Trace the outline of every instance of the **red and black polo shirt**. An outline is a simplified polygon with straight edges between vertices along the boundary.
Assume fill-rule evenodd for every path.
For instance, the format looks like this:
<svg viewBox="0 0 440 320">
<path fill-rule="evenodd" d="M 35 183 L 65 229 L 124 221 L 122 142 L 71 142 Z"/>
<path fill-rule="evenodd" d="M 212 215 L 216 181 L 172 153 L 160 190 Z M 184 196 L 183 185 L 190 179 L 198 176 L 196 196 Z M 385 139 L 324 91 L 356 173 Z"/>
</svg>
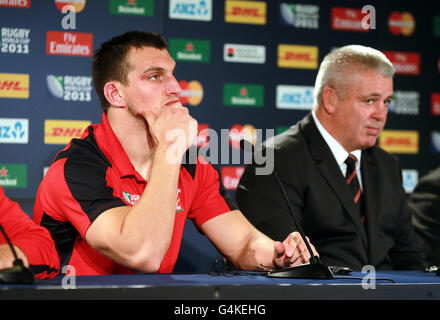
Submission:
<svg viewBox="0 0 440 320">
<path fill-rule="evenodd" d="M 56 275 L 59 271 L 60 261 L 53 241 L 48 231 L 37 224 L 23 211 L 17 203 L 7 198 L 2 187 L 0 187 L 0 223 L 13 244 L 22 250 L 25 254 L 28 260 L 30 270 L 32 271 L 37 278 L 50 278 Z M 5 244 L 8 242 L 0 232 L 0 244 Z"/>
<path fill-rule="evenodd" d="M 112 130 L 104 113 L 101 124 L 91 125 L 85 130 L 81 139 L 74 139 L 61 151 L 57 154 L 39 188 L 33 215 L 35 221 L 49 230 L 55 242 L 61 261 L 61 267 L 68 265 L 73 266 L 77 275 L 95 275 L 125 273 L 132 272 L 94 250 L 84 239 L 89 227 L 100 214 L 113 207 L 134 205 L 143 193 L 147 183 L 134 168 L 119 141 Z M 178 256 L 186 218 L 191 218 L 198 228 L 205 222 L 214 217 L 230 210 L 219 192 L 219 174 L 211 165 L 198 158 L 196 164 L 183 164 L 180 170 L 174 227 L 171 243 L 159 269 L 160 274 L 172 272 Z"/>
</svg>

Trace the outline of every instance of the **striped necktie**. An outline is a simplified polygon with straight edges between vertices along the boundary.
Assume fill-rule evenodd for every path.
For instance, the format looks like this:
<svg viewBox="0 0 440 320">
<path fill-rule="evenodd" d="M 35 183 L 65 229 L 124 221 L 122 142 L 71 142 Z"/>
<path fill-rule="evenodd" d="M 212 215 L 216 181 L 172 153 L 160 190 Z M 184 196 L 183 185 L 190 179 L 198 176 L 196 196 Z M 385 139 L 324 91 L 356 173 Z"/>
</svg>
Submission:
<svg viewBox="0 0 440 320">
<path fill-rule="evenodd" d="M 348 186 L 353 196 L 354 203 L 358 209 L 361 216 L 362 222 L 364 222 L 365 218 L 362 202 L 363 201 L 362 192 L 357 175 L 356 165 L 357 159 L 354 155 L 350 154 L 345 161 L 347 168 L 345 179 Z"/>
</svg>

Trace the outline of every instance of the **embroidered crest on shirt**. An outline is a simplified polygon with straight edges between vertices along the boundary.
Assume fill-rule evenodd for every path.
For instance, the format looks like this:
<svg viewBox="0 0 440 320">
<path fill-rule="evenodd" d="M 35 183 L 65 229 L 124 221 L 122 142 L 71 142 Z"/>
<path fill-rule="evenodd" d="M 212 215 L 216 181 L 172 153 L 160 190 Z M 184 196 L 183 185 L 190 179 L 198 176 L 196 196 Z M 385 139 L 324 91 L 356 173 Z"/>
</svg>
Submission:
<svg viewBox="0 0 440 320">
<path fill-rule="evenodd" d="M 176 213 L 178 213 L 184 211 L 184 208 L 183 208 L 180 196 L 181 190 L 179 187 L 177 191 L 176 209 Z"/>
<path fill-rule="evenodd" d="M 123 197 L 125 201 L 132 205 L 135 205 L 140 198 L 140 195 L 133 195 L 128 192 L 123 192 Z M 181 190 L 182 189 L 178 188 L 177 193 L 176 208 L 175 212 L 178 213 L 184 211 L 184 210 L 180 196 L 181 192 Z"/>
<path fill-rule="evenodd" d="M 125 201 L 132 205 L 136 204 L 136 202 L 140 199 L 140 195 L 132 195 L 128 192 L 123 192 L 123 197 Z"/>
</svg>

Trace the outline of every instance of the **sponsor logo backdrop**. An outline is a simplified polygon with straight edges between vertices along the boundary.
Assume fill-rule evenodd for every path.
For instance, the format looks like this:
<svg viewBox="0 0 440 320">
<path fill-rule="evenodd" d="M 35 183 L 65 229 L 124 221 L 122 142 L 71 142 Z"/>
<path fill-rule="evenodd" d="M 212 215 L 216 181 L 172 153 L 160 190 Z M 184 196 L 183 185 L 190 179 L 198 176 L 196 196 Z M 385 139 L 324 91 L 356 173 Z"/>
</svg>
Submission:
<svg viewBox="0 0 440 320">
<path fill-rule="evenodd" d="M 289 0 L 253 1 L 221 0 L 103 0 L 99 1 L 35 0 L 0 0 L 0 182 L 10 197 L 19 200 L 33 200 L 44 172 L 58 151 L 74 137 L 80 136 L 86 125 L 101 121 L 101 111 L 91 78 L 91 64 L 93 53 L 103 41 L 128 30 L 142 30 L 162 33 L 168 40 L 171 54 L 177 63 L 176 75 L 183 90 L 181 100 L 199 122 L 199 146 L 209 143 L 208 129 L 217 132 L 219 139 L 221 129 L 229 130 L 229 149 L 237 149 L 239 138 L 244 137 L 254 140 L 254 129 L 274 129 L 276 134 L 282 132 L 305 116 L 314 105 L 313 86 L 319 64 L 330 50 L 348 44 L 362 44 L 372 46 L 384 52 L 396 66 L 395 87 L 395 100 L 391 106 L 386 130 L 378 144 L 401 159 L 405 189 L 410 192 L 419 178 L 440 164 L 440 45 L 440 4 L 434 1 L 418 4 L 413 1 L 333 1 Z M 225 163 L 216 165 L 232 199 L 245 164 Z M 264 134 L 255 141 L 257 145 L 265 138 Z"/>
</svg>

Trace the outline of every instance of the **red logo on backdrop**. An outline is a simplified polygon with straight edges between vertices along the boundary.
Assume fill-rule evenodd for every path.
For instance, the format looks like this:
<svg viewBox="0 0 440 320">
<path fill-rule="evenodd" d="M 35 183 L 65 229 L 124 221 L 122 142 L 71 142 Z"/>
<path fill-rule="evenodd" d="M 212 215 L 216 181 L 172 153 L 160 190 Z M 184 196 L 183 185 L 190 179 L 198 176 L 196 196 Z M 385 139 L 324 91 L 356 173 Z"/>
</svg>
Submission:
<svg viewBox="0 0 440 320">
<path fill-rule="evenodd" d="M 229 133 L 229 142 L 230 144 L 233 148 L 240 149 L 240 142 L 243 138 L 244 139 L 251 143 L 252 143 L 254 146 L 257 140 L 257 136 L 256 131 L 254 126 L 250 124 L 241 125 L 239 124 L 235 124 L 230 128 Z"/>
<path fill-rule="evenodd" d="M 411 35 L 414 31 L 415 27 L 415 20 L 412 14 L 408 12 L 403 12 L 403 13 L 395 11 L 391 13 L 388 19 L 388 26 L 391 33 L 395 35 L 399 35 L 401 34 L 407 36 Z"/>
<path fill-rule="evenodd" d="M 86 4 L 86 0 L 55 0 L 55 4 L 58 10 L 61 11 L 62 11 L 65 6 L 68 5 L 72 6 L 74 8 L 74 12 L 78 13 L 81 12 L 84 8 Z"/>
<path fill-rule="evenodd" d="M 431 114 L 434 115 L 440 115 L 440 93 L 432 93 L 431 96 Z"/>
<path fill-rule="evenodd" d="M 182 90 L 181 94 L 179 97 L 181 104 L 184 105 L 190 104 L 192 106 L 196 106 L 200 104 L 203 99 L 203 87 L 199 81 L 195 80 L 189 81 L 189 82 L 185 80 L 180 80 L 179 84 Z"/>
<path fill-rule="evenodd" d="M 30 8 L 31 2 L 31 0 L 25 0 L 7 1 L 2 1 L 0 0 L 0 7 L 5 7 L 24 8 Z"/>
<path fill-rule="evenodd" d="M 243 173 L 245 168 L 242 166 L 223 166 L 221 169 L 222 182 L 226 190 L 236 190 L 240 179 Z"/>
<path fill-rule="evenodd" d="M 230 129 L 229 136 L 229 140 L 230 144 L 233 148 L 240 149 L 240 141 L 242 138 L 242 134 L 241 134 L 243 127 L 243 126 L 239 124 L 234 124 Z"/>
<path fill-rule="evenodd" d="M 209 144 L 209 138 L 210 140 L 209 133 L 209 124 L 198 124 L 197 146 L 199 148 L 206 146 Z"/>
<path fill-rule="evenodd" d="M 91 33 L 57 32 L 59 31 L 47 31 L 47 35 L 46 48 L 47 54 L 51 55 L 55 55 L 78 56 L 87 57 L 92 56 L 93 52 L 93 34 Z"/>
<path fill-rule="evenodd" d="M 396 70 L 396 74 L 413 75 L 420 75 L 420 54 L 418 53 L 400 52 L 384 51 L 384 53 L 391 62 Z"/>
<path fill-rule="evenodd" d="M 335 30 L 352 31 L 367 32 L 371 30 L 371 28 L 368 24 L 364 29 L 362 22 L 363 18 L 369 13 L 362 13 L 362 9 L 352 8 L 347 8 L 333 7 L 331 10 L 331 28 Z"/>
</svg>

